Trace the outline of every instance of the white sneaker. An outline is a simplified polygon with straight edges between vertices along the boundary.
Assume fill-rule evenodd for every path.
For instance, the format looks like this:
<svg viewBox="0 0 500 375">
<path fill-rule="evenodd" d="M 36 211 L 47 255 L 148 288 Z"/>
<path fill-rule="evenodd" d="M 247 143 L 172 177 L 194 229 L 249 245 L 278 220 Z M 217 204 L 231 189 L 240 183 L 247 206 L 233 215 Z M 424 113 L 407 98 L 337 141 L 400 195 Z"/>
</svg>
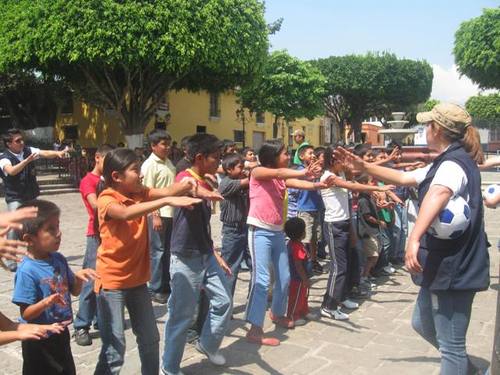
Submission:
<svg viewBox="0 0 500 375">
<path fill-rule="evenodd" d="M 199 341 L 197 341 L 195 345 L 196 350 L 197 350 L 201 353 L 207 356 L 207 357 L 211 363 L 218 366 L 222 366 L 226 364 L 226 360 L 224 356 L 218 351 L 216 353 L 212 354 L 208 353 L 203 347 Z"/>
<path fill-rule="evenodd" d="M 161 373 L 164 375 L 185 375 L 180 371 L 179 371 L 175 373 L 169 372 L 162 367 L 161 368 Z"/>
<path fill-rule="evenodd" d="M 390 274 L 395 273 L 396 269 L 389 265 L 387 266 L 386 266 L 382 269 L 386 272 Z"/>
<path fill-rule="evenodd" d="M 345 307 L 349 309 L 355 309 L 359 308 L 359 303 L 353 301 L 348 299 L 340 303 Z"/>
<path fill-rule="evenodd" d="M 302 326 L 306 325 L 307 323 L 308 322 L 304 319 L 300 318 L 301 319 L 298 319 L 294 321 L 294 325 L 295 327 Z"/>
<path fill-rule="evenodd" d="M 324 308 L 321 308 L 321 315 L 335 320 L 347 320 L 349 319 L 349 315 L 343 312 L 342 312 L 339 307 L 337 310 L 332 310 Z"/>
</svg>

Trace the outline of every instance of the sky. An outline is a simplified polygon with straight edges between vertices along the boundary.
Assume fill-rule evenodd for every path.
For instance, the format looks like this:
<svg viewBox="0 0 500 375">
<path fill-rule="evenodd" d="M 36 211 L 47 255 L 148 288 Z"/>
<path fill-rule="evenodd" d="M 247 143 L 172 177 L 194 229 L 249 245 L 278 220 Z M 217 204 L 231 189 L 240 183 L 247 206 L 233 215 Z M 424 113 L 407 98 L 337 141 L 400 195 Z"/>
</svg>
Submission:
<svg viewBox="0 0 500 375">
<path fill-rule="evenodd" d="M 292 55 L 305 60 L 335 55 L 362 54 L 371 51 L 388 51 L 402 57 L 420 60 L 424 59 L 433 66 L 434 77 L 431 98 L 462 104 L 471 96 L 478 94 L 478 87 L 466 77 L 460 77 L 455 65 L 453 53 L 454 35 L 461 22 L 481 15 L 483 8 L 500 7 L 500 0 L 334 0 L 266 0 L 266 21 L 271 22 L 281 17 L 284 19 L 281 29 L 278 33 L 270 37 L 271 50 L 286 49 Z"/>
</svg>

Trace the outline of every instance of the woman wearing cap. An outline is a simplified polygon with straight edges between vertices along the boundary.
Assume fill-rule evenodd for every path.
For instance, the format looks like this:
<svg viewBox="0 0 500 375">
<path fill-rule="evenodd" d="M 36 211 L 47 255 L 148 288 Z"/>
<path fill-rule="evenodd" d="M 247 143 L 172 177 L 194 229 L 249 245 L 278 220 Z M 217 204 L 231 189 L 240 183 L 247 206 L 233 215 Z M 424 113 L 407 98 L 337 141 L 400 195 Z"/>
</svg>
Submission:
<svg viewBox="0 0 500 375">
<path fill-rule="evenodd" d="M 437 104 L 430 112 L 419 113 L 416 120 L 426 124 L 426 135 L 429 148 L 439 153 L 433 163 L 426 167 L 410 172 L 403 172 L 367 163 L 342 148 L 338 152 L 338 156 L 354 169 L 361 170 L 391 184 L 418 187 L 420 208 L 413 231 L 410 235 L 406 249 L 405 262 L 416 284 L 421 286 L 412 319 L 413 328 L 425 339 L 441 352 L 441 374 L 465 375 L 474 371 L 474 367 L 470 361 L 466 352 L 466 334 L 471 315 L 472 303 L 476 292 L 486 290 L 489 285 L 489 259 L 486 234 L 484 230 L 480 172 L 477 165 L 484 162 L 477 130 L 471 124 L 471 117 L 465 110 L 455 104 Z M 471 211 L 470 224 L 468 228 L 458 239 L 442 240 L 427 234 L 427 230 L 433 221 L 451 198 L 458 195 L 467 201 Z"/>
</svg>

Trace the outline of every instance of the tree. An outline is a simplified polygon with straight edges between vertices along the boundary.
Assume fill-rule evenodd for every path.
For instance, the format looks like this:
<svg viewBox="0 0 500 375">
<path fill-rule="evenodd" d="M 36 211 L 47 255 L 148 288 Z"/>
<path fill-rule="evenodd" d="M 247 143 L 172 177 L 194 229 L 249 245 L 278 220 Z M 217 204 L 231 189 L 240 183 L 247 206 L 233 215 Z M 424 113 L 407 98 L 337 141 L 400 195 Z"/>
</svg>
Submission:
<svg viewBox="0 0 500 375">
<path fill-rule="evenodd" d="M 61 76 L 84 99 L 99 106 L 116 112 L 127 134 L 141 133 L 164 98 L 164 93 L 173 88 L 199 88 L 222 89 L 241 84 L 250 79 L 263 62 L 268 48 L 268 29 L 264 19 L 264 6 L 259 0 L 165 0 L 161 1 L 141 0 L 27 0 L 14 1 L 0 0 L 0 72 L 13 68 L 35 69 L 49 75 Z"/>
<path fill-rule="evenodd" d="M 387 116 L 391 111 L 400 110 L 405 110 L 408 106 L 425 101 L 430 96 L 433 75 L 431 66 L 426 61 L 417 61 L 406 59 L 398 59 L 395 55 L 387 53 L 371 53 L 364 55 L 334 56 L 313 61 L 314 66 L 318 67 L 327 80 L 326 89 L 327 94 L 324 98 L 324 104 L 332 117 L 341 119 L 347 117 L 355 132 L 356 139 L 360 139 L 361 125 L 362 119 L 370 115 Z M 331 98 L 344 101 L 340 114 L 332 103 Z"/>
<path fill-rule="evenodd" d="M 265 111 L 272 113 L 274 117 L 273 126 L 273 137 L 276 138 L 278 134 L 278 124 L 280 120 L 291 121 L 303 117 L 311 119 L 320 114 L 324 111 L 321 100 L 324 95 L 324 88 L 325 80 L 321 73 L 309 64 L 291 56 L 285 51 L 275 51 L 269 55 L 260 75 L 250 84 L 242 87 L 238 93 L 239 99 L 244 107 L 252 112 Z"/>
<path fill-rule="evenodd" d="M 9 116 L 10 122 L 2 125 L 25 129 L 29 129 L 40 127 L 54 126 L 58 112 L 64 104 L 65 100 L 71 97 L 71 92 L 65 87 L 64 83 L 52 77 L 48 77 L 33 71 L 20 71 L 0 74 L 0 112 Z"/>
<path fill-rule="evenodd" d="M 466 110 L 470 113 L 474 120 L 476 126 L 485 127 L 500 126 L 500 93 L 493 93 L 495 94 L 473 96 L 468 99 L 466 103 Z"/>
<path fill-rule="evenodd" d="M 434 107 L 436 105 L 440 103 L 440 101 L 435 99 L 428 99 L 423 105 L 423 106 L 422 110 L 427 112 L 432 110 Z"/>
<path fill-rule="evenodd" d="M 482 16 L 478 17 L 462 23 L 455 34 L 455 42 L 453 51 L 459 72 L 467 76 L 476 83 L 483 89 L 490 88 L 500 89 L 500 8 L 484 9 Z"/>
</svg>

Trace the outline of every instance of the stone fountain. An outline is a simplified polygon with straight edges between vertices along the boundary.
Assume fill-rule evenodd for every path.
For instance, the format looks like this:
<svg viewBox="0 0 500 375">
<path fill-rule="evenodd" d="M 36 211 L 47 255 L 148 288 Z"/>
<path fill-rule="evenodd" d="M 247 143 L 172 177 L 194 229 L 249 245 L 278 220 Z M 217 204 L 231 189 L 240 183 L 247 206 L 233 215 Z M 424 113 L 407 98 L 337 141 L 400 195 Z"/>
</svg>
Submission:
<svg viewBox="0 0 500 375">
<path fill-rule="evenodd" d="M 403 139 L 410 135 L 414 134 L 418 131 L 414 129 L 404 129 L 404 126 L 409 122 L 403 119 L 406 112 L 392 112 L 392 116 L 394 120 L 386 122 L 390 125 L 390 129 L 379 130 L 378 133 L 384 135 L 384 144 L 387 144 L 391 141 L 395 141 L 402 144 Z"/>
</svg>

